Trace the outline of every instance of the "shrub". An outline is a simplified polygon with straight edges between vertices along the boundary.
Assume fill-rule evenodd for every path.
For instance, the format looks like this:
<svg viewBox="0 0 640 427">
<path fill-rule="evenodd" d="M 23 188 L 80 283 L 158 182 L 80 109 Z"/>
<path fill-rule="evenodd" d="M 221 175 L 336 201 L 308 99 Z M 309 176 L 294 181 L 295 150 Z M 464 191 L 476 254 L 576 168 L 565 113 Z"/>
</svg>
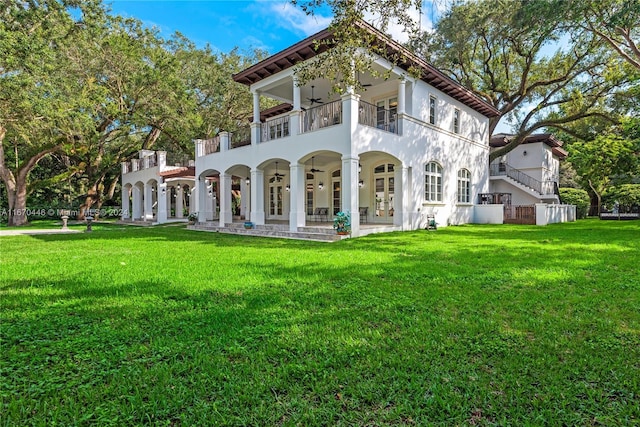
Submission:
<svg viewBox="0 0 640 427">
<path fill-rule="evenodd" d="M 640 206 L 640 184 L 624 184 L 608 188 L 603 195 L 603 203 L 609 206 L 613 206 L 617 200 L 621 207 L 625 207 L 626 209 L 630 209 L 634 207 Z"/>
<path fill-rule="evenodd" d="M 561 199 L 564 204 L 576 205 L 576 214 L 578 219 L 586 218 L 590 204 L 590 199 L 588 194 L 585 190 L 572 188 L 560 188 L 559 190 Z"/>
</svg>

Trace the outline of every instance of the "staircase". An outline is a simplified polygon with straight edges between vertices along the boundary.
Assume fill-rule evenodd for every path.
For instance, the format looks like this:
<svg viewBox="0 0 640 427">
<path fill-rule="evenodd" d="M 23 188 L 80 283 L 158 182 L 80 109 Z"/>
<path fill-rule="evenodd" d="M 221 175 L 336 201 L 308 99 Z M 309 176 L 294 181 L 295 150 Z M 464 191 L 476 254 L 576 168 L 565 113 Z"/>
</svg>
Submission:
<svg viewBox="0 0 640 427">
<path fill-rule="evenodd" d="M 557 183 L 552 181 L 540 181 L 521 171 L 505 163 L 494 163 L 490 165 L 490 177 L 499 177 L 507 181 L 511 184 L 527 192 L 535 197 L 542 199 L 551 199 L 559 202 L 559 192 L 557 188 Z"/>
<path fill-rule="evenodd" d="M 329 227 L 299 227 L 297 232 L 290 231 L 288 224 L 275 224 L 255 225 L 250 229 L 244 228 L 244 223 L 227 223 L 224 227 L 220 227 L 218 222 L 208 221 L 188 226 L 189 230 L 216 232 L 230 234 L 267 237 L 284 238 L 325 242 L 334 242 L 350 236 L 336 235 L 336 231 Z"/>
</svg>

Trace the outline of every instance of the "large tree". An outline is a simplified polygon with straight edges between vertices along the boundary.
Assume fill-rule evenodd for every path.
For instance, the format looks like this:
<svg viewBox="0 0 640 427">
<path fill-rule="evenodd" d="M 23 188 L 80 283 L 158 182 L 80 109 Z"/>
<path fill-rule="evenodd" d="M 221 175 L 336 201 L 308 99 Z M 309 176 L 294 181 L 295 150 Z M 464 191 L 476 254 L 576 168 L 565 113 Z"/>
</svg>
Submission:
<svg viewBox="0 0 640 427">
<path fill-rule="evenodd" d="M 2 1 L 0 11 L 0 175 L 7 193 L 9 225 L 23 225 L 27 219 L 25 214 L 28 193 L 36 183 L 29 180 L 30 173 L 40 160 L 68 144 L 73 144 L 76 136 L 63 130 L 84 123 L 83 112 L 91 95 L 91 88 L 87 88 L 70 73 L 70 65 L 63 53 L 67 47 L 77 42 L 77 37 L 84 25 L 89 26 L 96 9 L 96 3 L 92 1 L 68 1 L 44 0 L 38 3 L 7 1 Z M 75 170 L 67 170 L 59 174 L 60 178 L 68 177 Z M 74 16 L 69 10 L 76 7 Z"/>
<path fill-rule="evenodd" d="M 565 17 L 557 14 L 550 2 L 487 0 L 480 2 L 467 2 L 456 4 L 437 22 L 435 33 L 425 37 L 426 43 L 419 49 L 437 66 L 489 102 L 511 121 L 516 135 L 509 144 L 491 153 L 491 159 L 497 158 L 517 146 L 530 134 L 542 129 L 552 129 L 588 117 L 602 117 L 608 110 L 602 106 L 612 94 L 628 80 L 628 76 L 615 70 L 619 68 L 615 58 L 603 49 L 601 40 L 590 32 L 566 25 Z M 494 133 L 500 118 L 490 120 L 490 134 Z M 561 109 L 565 114 L 557 114 Z"/>
<path fill-rule="evenodd" d="M 605 132 L 596 135 L 591 139 L 574 141 L 570 143 L 568 160 L 576 171 L 579 176 L 578 180 L 589 193 L 592 200 L 592 206 L 600 207 L 602 194 L 610 186 L 614 184 L 622 184 L 632 182 L 634 178 L 640 175 L 640 119 L 627 117 L 621 120 L 621 125 L 613 126 Z M 596 214 L 599 212 L 594 210 L 591 214 Z"/>
</svg>

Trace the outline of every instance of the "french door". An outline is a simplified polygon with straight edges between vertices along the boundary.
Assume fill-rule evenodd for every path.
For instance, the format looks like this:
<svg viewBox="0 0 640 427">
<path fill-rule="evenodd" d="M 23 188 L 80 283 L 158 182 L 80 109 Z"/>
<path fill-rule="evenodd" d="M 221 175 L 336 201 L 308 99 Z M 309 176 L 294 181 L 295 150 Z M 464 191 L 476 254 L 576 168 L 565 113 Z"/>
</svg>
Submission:
<svg viewBox="0 0 640 427">
<path fill-rule="evenodd" d="M 284 185 L 280 182 L 273 182 L 269 184 L 269 201 L 268 217 L 271 219 L 284 219 L 284 199 L 283 201 Z"/>
<path fill-rule="evenodd" d="M 383 164 L 374 168 L 374 184 L 375 216 L 377 221 L 382 222 L 392 222 L 394 213 L 394 164 Z"/>
</svg>

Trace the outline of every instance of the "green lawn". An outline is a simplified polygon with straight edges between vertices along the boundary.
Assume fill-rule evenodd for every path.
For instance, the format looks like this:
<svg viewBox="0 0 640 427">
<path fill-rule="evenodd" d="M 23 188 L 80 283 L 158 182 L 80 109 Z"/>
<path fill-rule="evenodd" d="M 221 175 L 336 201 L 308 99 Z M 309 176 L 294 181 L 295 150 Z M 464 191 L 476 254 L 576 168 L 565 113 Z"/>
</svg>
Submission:
<svg viewBox="0 0 640 427">
<path fill-rule="evenodd" d="M 640 221 L 630 222 L 588 220 L 550 226 L 460 226 L 428 231 L 376 235 L 329 244 L 186 231 L 183 227 L 139 228 L 97 224 L 93 233 L 0 237 L 0 425 L 186 425 L 304 425 L 604 425 L 640 425 Z"/>
</svg>

